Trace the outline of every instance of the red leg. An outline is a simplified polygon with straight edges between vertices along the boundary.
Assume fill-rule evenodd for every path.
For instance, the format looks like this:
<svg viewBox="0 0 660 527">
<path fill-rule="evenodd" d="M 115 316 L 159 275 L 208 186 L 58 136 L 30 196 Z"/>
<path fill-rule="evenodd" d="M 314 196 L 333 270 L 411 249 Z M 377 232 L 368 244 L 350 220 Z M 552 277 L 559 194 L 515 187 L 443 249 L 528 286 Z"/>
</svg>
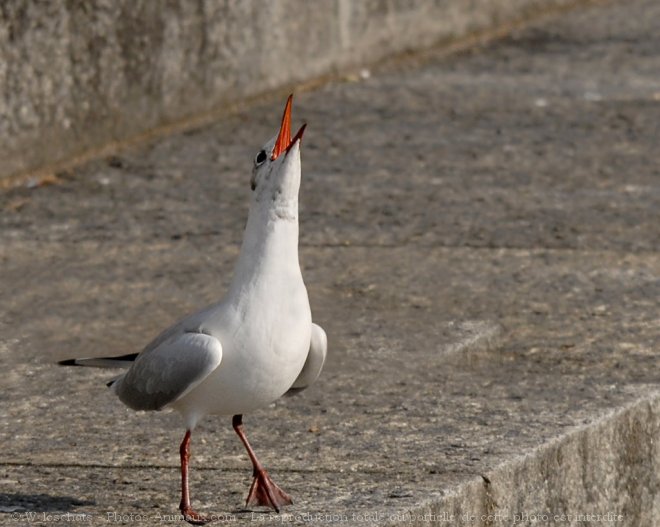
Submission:
<svg viewBox="0 0 660 527">
<path fill-rule="evenodd" d="M 181 468 L 182 484 L 181 490 L 182 496 L 179 508 L 185 519 L 188 523 L 195 525 L 204 525 L 210 521 L 193 510 L 190 503 L 188 476 L 188 471 L 190 455 L 190 449 L 191 431 L 187 430 L 183 440 L 180 446 Z"/>
<path fill-rule="evenodd" d="M 246 506 L 250 506 L 257 505 L 270 507 L 279 513 L 282 506 L 293 504 L 291 497 L 278 487 L 270 478 L 268 474 L 258 460 L 247 439 L 243 430 L 242 419 L 242 415 L 234 415 L 232 423 L 233 427 L 246 449 L 253 465 L 253 481 L 246 502 Z"/>
</svg>

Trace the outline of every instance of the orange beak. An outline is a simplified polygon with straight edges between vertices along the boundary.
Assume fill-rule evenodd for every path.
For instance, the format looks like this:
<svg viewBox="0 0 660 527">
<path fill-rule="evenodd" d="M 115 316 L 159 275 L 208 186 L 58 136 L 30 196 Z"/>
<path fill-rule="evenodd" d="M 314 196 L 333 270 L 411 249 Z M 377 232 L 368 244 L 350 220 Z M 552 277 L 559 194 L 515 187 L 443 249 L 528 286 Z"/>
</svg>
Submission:
<svg viewBox="0 0 660 527">
<path fill-rule="evenodd" d="M 291 136 L 291 111 L 293 95 L 292 93 L 288 98 L 286 103 L 279 133 L 272 153 L 271 160 L 275 161 L 284 151 L 285 155 L 297 141 L 302 139 L 306 124 L 302 126 L 292 139 Z"/>
</svg>

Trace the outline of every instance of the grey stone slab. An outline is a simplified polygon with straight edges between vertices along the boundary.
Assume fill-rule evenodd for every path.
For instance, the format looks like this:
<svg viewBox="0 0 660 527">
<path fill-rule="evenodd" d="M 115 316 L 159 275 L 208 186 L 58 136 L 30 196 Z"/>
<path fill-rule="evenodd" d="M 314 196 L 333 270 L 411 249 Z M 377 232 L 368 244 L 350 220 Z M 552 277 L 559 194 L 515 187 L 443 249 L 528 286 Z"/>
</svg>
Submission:
<svg viewBox="0 0 660 527">
<path fill-rule="evenodd" d="M 660 270 L 656 136 L 657 126 L 655 22 L 660 15 L 655 1 L 637 0 L 577 12 L 460 55 L 398 65 L 359 83 L 333 84 L 296 98 L 294 119 L 311 123 L 303 147 L 301 258 L 316 320 L 329 331 L 330 355 L 323 376 L 311 390 L 245 417 L 250 439 L 277 481 L 293 494 L 296 504 L 282 516 L 240 511 L 250 479 L 249 463 L 225 418 L 208 418 L 193 437 L 193 498 L 201 511 L 230 515 L 234 523 L 293 523 L 510 525 L 519 514 L 519 524 L 584 525 L 588 514 L 616 514 L 618 525 L 652 525 L 659 514 L 659 327 Z M 177 448 L 183 431 L 174 413 L 138 414 L 123 408 L 103 385 L 112 372 L 53 367 L 55 358 L 135 352 L 171 321 L 218 298 L 228 283 L 244 226 L 251 157 L 279 120 L 280 104 L 273 100 L 189 133 L 176 135 L 60 175 L 61 183 L 36 189 L 21 188 L 0 194 L 0 365 L 2 369 L 0 483 L 1 522 L 26 512 L 87 513 L 103 523 L 108 513 L 122 514 L 117 523 L 135 523 L 130 514 L 145 514 L 144 524 L 159 524 L 156 514 L 175 514 L 178 500 Z"/>
<path fill-rule="evenodd" d="M 334 516 L 372 513 L 396 517 L 428 503 L 441 514 L 437 500 L 483 475 L 503 478 L 501 485 L 514 485 L 500 471 L 522 478 L 514 463 L 562 437 L 587 429 L 612 408 L 623 407 L 655 392 L 648 383 L 657 380 L 656 329 L 642 289 L 657 287 L 658 258 L 633 254 L 627 263 L 634 271 L 614 273 L 606 265 L 607 253 L 568 255 L 562 251 L 500 251 L 393 248 L 347 248 L 306 249 L 301 256 L 311 266 L 312 300 L 318 298 L 317 316 L 331 334 L 332 353 L 320 383 L 298 398 L 286 399 L 247 418 L 250 435 L 268 467 L 295 491 L 298 505 L 289 512 L 295 516 L 325 512 Z M 76 468 L 87 477 L 96 473 L 93 495 L 109 496 L 104 503 L 70 508 L 95 514 L 143 512 L 150 497 L 157 500 L 158 511 L 176 510 L 177 448 L 183 429 L 174 414 L 137 414 L 122 407 L 103 385 L 110 373 L 83 369 L 67 369 L 27 360 L 39 351 L 48 353 L 48 337 L 33 330 L 11 346 L 25 352 L 25 358 L 5 354 L 7 420 L 12 424 L 3 440 L 5 459 L 23 466 Z M 70 295 L 70 304 L 77 305 L 78 324 L 89 326 L 100 346 L 112 346 L 115 323 L 95 322 L 94 306 L 107 280 L 118 284 L 112 296 L 127 303 L 107 308 L 124 320 L 125 341 L 140 340 L 125 324 L 128 317 L 143 334 L 154 316 L 146 313 L 155 300 L 145 295 L 140 278 L 161 254 L 161 246 L 126 247 L 122 254 L 133 261 L 134 268 L 108 257 L 117 247 L 79 243 L 80 256 L 99 279 L 98 290 L 69 284 L 53 296 Z M 227 515 L 241 505 L 242 493 L 226 495 L 224 484 L 239 490 L 249 477 L 248 462 L 226 419 L 208 418 L 197 430 L 193 447 L 195 466 L 202 467 L 201 504 L 208 510 Z M 167 469 L 158 488 L 141 495 L 144 485 L 114 488 L 114 469 L 135 471 L 142 467 L 149 472 Z M 74 348 L 88 344 L 75 326 L 72 332 L 49 332 L 54 346 L 69 338 Z M 52 250 L 64 253 L 42 263 L 66 271 L 69 257 L 61 244 L 52 244 Z M 470 322 L 466 315 L 489 314 L 497 323 Z M 62 313 L 52 326 L 62 329 L 75 322 Z M 107 272 L 111 266 L 135 276 L 133 280 Z M 197 277 L 212 275 L 199 259 Z M 511 511 L 537 510 L 538 504 L 523 508 L 513 503 Z M 429 283 L 448 285 L 427 292 Z M 579 317 L 580 325 L 565 322 Z"/>
</svg>

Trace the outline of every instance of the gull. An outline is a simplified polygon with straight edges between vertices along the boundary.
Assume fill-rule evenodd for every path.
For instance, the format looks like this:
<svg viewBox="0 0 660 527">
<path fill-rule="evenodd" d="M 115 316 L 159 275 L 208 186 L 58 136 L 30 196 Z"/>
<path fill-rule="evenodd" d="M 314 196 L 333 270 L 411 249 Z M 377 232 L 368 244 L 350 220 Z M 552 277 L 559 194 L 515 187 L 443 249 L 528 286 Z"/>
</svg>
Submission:
<svg viewBox="0 0 660 527">
<path fill-rule="evenodd" d="M 246 437 L 242 419 L 243 414 L 268 405 L 282 396 L 302 391 L 318 378 L 326 358 L 327 338 L 325 331 L 312 321 L 310 306 L 298 259 L 298 197 L 301 178 L 300 146 L 306 124 L 291 138 L 292 94 L 287 101 L 278 134 L 264 145 L 255 156 L 250 183 L 251 192 L 249 212 L 242 245 L 229 289 L 222 300 L 184 318 L 162 332 L 139 353 L 101 358 L 72 359 L 61 361 L 62 365 L 127 368 L 126 372 L 107 384 L 125 405 L 134 410 L 161 410 L 169 407 L 181 413 L 186 430 L 180 449 L 181 475 L 181 500 L 179 508 L 185 520 L 192 524 L 202 525 L 210 521 L 192 509 L 188 481 L 191 434 L 200 420 L 207 415 L 233 416 L 232 425 L 244 446 L 253 465 L 253 481 L 247 496 L 246 506 L 267 506 L 279 512 L 281 507 L 292 504 L 291 498 L 273 482 L 255 454 Z"/>
</svg>

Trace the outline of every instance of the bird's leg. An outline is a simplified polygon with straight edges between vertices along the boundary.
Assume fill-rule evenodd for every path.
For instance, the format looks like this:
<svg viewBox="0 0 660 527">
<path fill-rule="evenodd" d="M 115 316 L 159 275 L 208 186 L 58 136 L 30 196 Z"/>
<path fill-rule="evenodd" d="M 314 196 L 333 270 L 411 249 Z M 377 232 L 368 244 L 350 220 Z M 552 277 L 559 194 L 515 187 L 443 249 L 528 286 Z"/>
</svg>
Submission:
<svg viewBox="0 0 660 527">
<path fill-rule="evenodd" d="M 253 465 L 253 481 L 246 502 L 246 506 L 267 506 L 272 508 L 279 513 L 282 506 L 293 504 L 291 497 L 278 487 L 270 478 L 268 474 L 259 461 L 249 443 L 243 430 L 242 419 L 242 415 L 234 415 L 232 422 L 233 427 L 245 447 Z"/>
<path fill-rule="evenodd" d="M 186 521 L 191 524 L 196 525 L 204 525 L 210 521 L 194 511 L 191 506 L 190 501 L 188 475 L 188 470 L 190 455 L 190 449 L 191 431 L 187 430 L 180 447 L 182 485 L 181 489 L 182 495 L 179 508 Z"/>
</svg>

